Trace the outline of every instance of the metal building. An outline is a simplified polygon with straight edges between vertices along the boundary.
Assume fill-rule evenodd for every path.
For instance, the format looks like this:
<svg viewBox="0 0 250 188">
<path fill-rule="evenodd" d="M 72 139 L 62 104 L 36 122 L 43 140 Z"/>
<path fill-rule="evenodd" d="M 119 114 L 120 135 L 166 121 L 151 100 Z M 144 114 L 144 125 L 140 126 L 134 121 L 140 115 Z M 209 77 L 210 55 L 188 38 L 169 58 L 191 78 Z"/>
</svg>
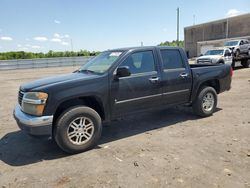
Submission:
<svg viewBox="0 0 250 188">
<path fill-rule="evenodd" d="M 223 46 L 224 42 L 228 40 L 239 38 L 244 38 L 250 39 L 250 13 L 242 15 L 219 20 L 201 24 L 185 27 L 184 30 L 185 49 L 189 57 L 194 57 L 204 53 L 209 49 L 216 47 Z"/>
</svg>

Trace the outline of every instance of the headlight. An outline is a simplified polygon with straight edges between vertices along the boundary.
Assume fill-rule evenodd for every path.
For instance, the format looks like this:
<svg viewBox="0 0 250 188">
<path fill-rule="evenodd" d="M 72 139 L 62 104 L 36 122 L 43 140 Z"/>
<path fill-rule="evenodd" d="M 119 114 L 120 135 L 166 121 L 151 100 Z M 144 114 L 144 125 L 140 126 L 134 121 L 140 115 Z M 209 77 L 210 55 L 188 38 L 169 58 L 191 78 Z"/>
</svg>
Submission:
<svg viewBox="0 0 250 188">
<path fill-rule="evenodd" d="M 38 116 L 41 116 L 43 113 L 48 95 L 47 93 L 39 92 L 28 92 L 24 94 L 22 102 L 22 109 L 25 113 Z"/>
</svg>

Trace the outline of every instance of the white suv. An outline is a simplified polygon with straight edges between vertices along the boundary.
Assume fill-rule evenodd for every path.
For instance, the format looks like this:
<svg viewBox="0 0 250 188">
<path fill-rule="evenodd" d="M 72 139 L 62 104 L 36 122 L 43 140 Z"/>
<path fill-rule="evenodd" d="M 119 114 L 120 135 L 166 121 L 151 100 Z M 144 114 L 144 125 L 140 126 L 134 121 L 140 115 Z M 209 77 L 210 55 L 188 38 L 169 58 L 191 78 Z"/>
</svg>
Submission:
<svg viewBox="0 0 250 188">
<path fill-rule="evenodd" d="M 208 50 L 205 54 L 201 56 L 196 59 L 196 63 L 200 64 L 203 63 L 220 64 L 227 64 L 232 65 L 233 61 L 233 59 L 231 51 L 229 48 L 215 48 L 211 50 Z"/>
<path fill-rule="evenodd" d="M 224 45 L 225 46 L 231 49 L 234 55 L 237 57 L 241 54 L 246 54 L 250 55 L 250 44 L 248 40 L 246 39 L 241 39 L 237 40 L 233 40 L 225 42 Z"/>
</svg>

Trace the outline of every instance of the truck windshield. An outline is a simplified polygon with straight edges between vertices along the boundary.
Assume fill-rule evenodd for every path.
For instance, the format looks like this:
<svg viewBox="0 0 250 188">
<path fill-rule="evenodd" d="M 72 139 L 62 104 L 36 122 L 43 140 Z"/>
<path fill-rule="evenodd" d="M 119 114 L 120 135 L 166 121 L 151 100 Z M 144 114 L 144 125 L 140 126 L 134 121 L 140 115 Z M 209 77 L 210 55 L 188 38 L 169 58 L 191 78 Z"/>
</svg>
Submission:
<svg viewBox="0 0 250 188">
<path fill-rule="evenodd" d="M 97 56 L 92 59 L 84 65 L 79 69 L 79 72 L 85 72 L 101 74 L 107 71 L 115 61 L 119 58 L 122 53 L 121 51 L 105 51 L 107 52 L 103 52 Z"/>
<path fill-rule="evenodd" d="M 210 50 L 206 52 L 205 55 L 223 55 L 224 50 Z"/>
<path fill-rule="evenodd" d="M 239 41 L 228 41 L 224 43 L 224 46 L 234 46 L 238 45 Z"/>
</svg>

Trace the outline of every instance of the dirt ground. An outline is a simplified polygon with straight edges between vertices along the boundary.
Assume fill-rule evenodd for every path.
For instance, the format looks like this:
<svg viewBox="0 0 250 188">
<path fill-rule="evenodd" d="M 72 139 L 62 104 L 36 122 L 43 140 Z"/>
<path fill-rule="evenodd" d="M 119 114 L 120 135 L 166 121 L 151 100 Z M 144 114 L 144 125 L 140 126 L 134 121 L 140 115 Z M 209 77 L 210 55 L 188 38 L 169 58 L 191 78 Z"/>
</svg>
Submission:
<svg viewBox="0 0 250 188">
<path fill-rule="evenodd" d="M 104 127 L 102 139 L 94 150 L 75 155 L 68 155 L 62 152 L 53 141 L 46 139 L 38 139 L 32 138 L 19 130 L 12 116 L 12 112 L 17 100 L 17 93 L 20 84 L 45 76 L 70 72 L 76 68 L 71 67 L 66 68 L 58 68 L 11 71 L 0 71 L 0 78 L 0 187 L 118 187 L 215 187 L 235 188 L 250 187 L 250 69 L 244 69 L 240 68 L 234 71 L 232 90 L 219 95 L 218 109 L 213 116 L 201 119 L 193 115 L 191 109 L 186 107 L 181 107 L 152 112 L 143 113 L 139 115 L 127 117 L 122 120 L 114 122 Z"/>
</svg>

